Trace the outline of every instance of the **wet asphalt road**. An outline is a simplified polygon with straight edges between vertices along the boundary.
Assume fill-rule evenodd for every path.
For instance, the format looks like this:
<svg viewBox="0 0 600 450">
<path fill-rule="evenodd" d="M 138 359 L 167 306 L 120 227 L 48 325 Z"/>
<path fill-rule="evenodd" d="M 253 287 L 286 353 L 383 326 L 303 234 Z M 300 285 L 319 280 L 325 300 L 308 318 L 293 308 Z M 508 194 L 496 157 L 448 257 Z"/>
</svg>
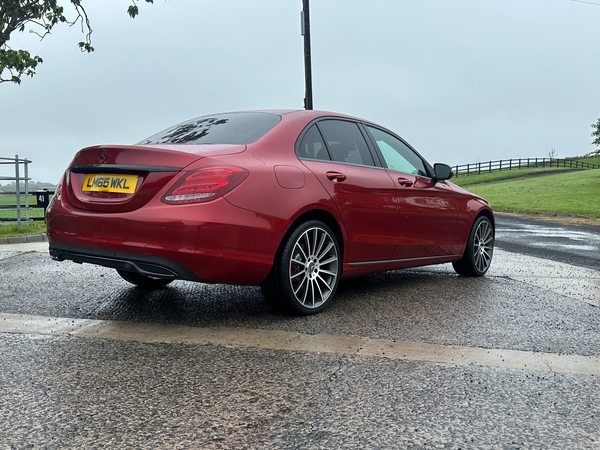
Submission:
<svg viewBox="0 0 600 450">
<path fill-rule="evenodd" d="M 52 262 L 45 253 L 21 253 L 0 248 L 0 321 L 19 320 L 24 331 L 0 333 L 0 449 L 127 448 L 288 448 L 292 449 L 343 448 L 529 448 L 544 449 L 581 448 L 600 449 L 600 372 L 585 375 L 572 369 L 496 367 L 482 360 L 467 363 L 417 354 L 414 359 L 343 351 L 319 351 L 307 344 L 291 350 L 276 342 L 281 333 L 296 333 L 300 336 L 355 337 L 414 343 L 420 348 L 484 350 L 527 355 L 581 356 L 597 362 L 600 351 L 600 308 L 565 293 L 506 276 L 501 269 L 517 261 L 509 251 L 532 255 L 531 266 L 521 269 L 535 276 L 541 258 L 558 260 L 557 267 L 576 279 L 583 270 L 600 287 L 598 271 L 598 230 L 564 228 L 570 235 L 549 225 L 551 238 L 544 237 L 526 220 L 498 217 L 498 254 L 488 277 L 468 280 L 441 269 L 391 272 L 342 282 L 333 306 L 317 316 L 297 318 L 272 313 L 255 287 L 213 286 L 176 281 L 166 289 L 151 292 L 128 286 L 113 270 L 65 262 Z M 182 326 L 190 330 L 223 329 L 261 332 L 262 337 L 273 333 L 275 343 L 267 348 L 241 344 L 196 343 L 188 339 L 153 342 L 166 326 Z M 93 325 L 99 321 L 106 328 L 146 326 L 144 339 L 95 338 Z M 56 318 L 69 318 L 74 326 L 91 327 L 86 336 L 39 326 Z"/>
<path fill-rule="evenodd" d="M 600 224 L 567 224 L 545 220 L 530 219 L 502 214 L 496 214 L 497 230 L 496 245 L 505 250 L 552 260 L 583 267 L 600 270 Z"/>
</svg>

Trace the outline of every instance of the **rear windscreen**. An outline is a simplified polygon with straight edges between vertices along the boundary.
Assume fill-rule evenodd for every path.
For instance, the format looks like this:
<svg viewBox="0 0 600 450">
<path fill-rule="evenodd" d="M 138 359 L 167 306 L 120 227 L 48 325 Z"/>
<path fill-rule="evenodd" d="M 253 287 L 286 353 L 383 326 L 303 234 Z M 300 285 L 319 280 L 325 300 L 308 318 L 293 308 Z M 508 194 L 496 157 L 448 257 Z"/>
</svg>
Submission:
<svg viewBox="0 0 600 450">
<path fill-rule="evenodd" d="M 245 112 L 241 113 L 234 113 L 218 114 L 200 117 L 178 124 L 141 141 L 137 145 L 152 144 L 250 144 L 261 138 L 281 120 L 280 116 L 275 114 L 255 112 Z"/>
</svg>

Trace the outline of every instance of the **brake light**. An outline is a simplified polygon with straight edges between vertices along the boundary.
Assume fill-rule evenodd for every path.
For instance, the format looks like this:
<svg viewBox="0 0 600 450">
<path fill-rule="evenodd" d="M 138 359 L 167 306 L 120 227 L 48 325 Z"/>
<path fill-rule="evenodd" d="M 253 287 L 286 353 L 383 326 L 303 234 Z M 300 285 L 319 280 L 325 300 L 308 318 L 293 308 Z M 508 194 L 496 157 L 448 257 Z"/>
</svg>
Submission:
<svg viewBox="0 0 600 450">
<path fill-rule="evenodd" d="M 211 201 L 224 195 L 236 187 L 247 178 L 249 172 L 245 169 L 235 166 L 213 166 L 191 171 L 179 180 L 167 194 L 162 199 L 163 202 L 173 205 L 200 203 Z"/>
</svg>

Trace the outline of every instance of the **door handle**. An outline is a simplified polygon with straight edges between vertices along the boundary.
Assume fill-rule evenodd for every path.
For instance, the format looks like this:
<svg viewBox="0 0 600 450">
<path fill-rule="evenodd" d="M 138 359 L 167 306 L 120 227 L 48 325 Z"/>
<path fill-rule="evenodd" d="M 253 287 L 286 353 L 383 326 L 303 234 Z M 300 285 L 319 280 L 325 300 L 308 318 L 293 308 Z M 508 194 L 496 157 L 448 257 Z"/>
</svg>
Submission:
<svg viewBox="0 0 600 450">
<path fill-rule="evenodd" d="M 338 172 L 333 172 L 331 171 L 326 173 L 327 178 L 332 181 L 337 182 L 342 182 L 346 180 L 346 176 L 345 175 Z"/>
<path fill-rule="evenodd" d="M 398 182 L 400 185 L 401 186 L 405 187 L 409 187 L 413 186 L 413 182 L 407 179 L 403 178 L 398 178 Z"/>
</svg>

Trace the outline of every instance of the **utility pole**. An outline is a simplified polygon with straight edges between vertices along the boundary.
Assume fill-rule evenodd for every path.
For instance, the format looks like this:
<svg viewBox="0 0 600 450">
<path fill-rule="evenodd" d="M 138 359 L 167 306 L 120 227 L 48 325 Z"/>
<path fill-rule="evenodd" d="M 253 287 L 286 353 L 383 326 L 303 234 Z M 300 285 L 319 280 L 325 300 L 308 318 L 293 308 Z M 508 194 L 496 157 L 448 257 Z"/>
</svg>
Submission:
<svg viewBox="0 0 600 450">
<path fill-rule="evenodd" d="M 312 110 L 313 108 L 312 90 L 311 57 L 310 34 L 310 23 L 309 4 L 309 0 L 303 0 L 303 9 L 301 13 L 301 33 L 304 38 L 304 54 L 305 76 L 305 91 L 304 106 L 306 110 Z"/>
</svg>

